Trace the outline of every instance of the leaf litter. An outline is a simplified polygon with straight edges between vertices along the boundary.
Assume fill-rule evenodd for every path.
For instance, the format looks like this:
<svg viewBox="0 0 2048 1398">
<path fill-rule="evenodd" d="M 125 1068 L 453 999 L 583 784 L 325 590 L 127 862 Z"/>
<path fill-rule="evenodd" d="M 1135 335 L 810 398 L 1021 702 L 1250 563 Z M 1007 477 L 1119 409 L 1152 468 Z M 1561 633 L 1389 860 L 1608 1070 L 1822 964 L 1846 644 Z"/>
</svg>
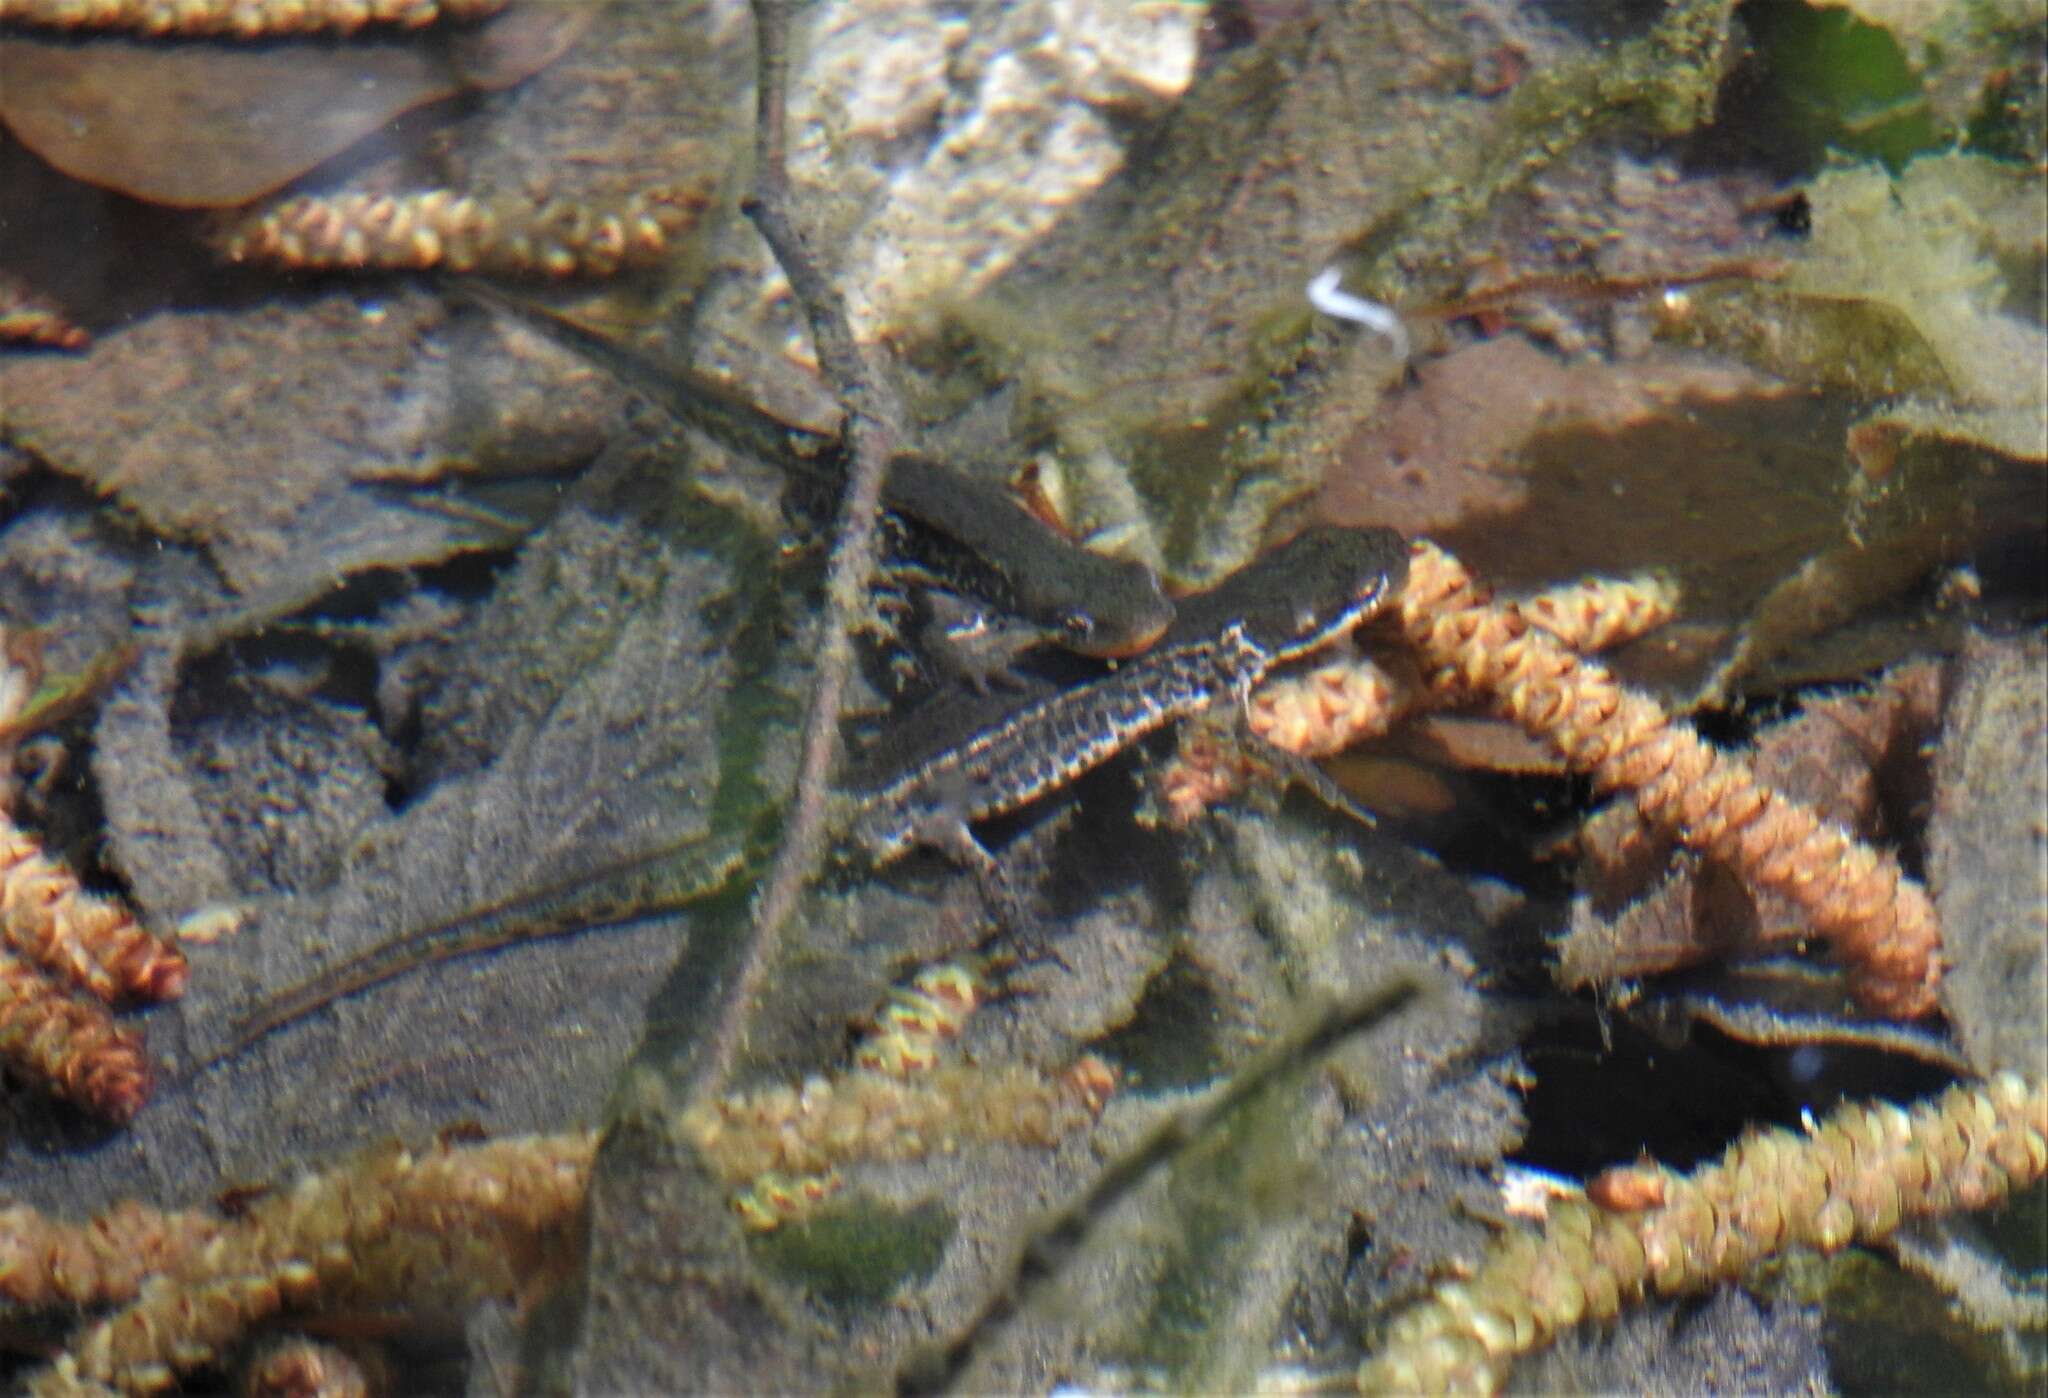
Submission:
<svg viewBox="0 0 2048 1398">
<path fill-rule="evenodd" d="M 756 810 L 780 799 L 775 753 L 801 673 L 773 642 L 808 625 L 755 520 L 677 489 L 675 443 L 622 445 L 615 391 L 412 292 L 321 290 L 284 306 L 153 317 L 100 361 L 10 360 L 0 371 L 8 439 L 37 459 L 39 504 L 6 526 L 6 604 L 49 622 L 75 596 L 105 642 L 143 648 L 94 725 L 110 862 L 157 925 L 225 906 L 240 930 L 194 952 L 193 994 L 149 1023 L 171 1083 L 129 1134 L 90 1144 L 73 1124 L 24 1107 L 7 1178 L 20 1197 L 74 1207 L 131 1193 L 187 1200 L 391 1133 L 419 1139 L 462 1119 L 504 1132 L 594 1121 L 623 1062 L 618 1138 L 599 1169 L 586 1312 L 542 1364 L 587 1382 L 860 1378 L 965 1319 L 1026 1219 L 1191 1096 L 1132 1085 L 1090 1141 L 1044 1155 L 989 1147 L 869 1172 L 854 1239 L 895 1239 L 893 1283 L 814 1293 L 847 1265 L 828 1237 L 793 1261 L 725 1251 L 719 1214 L 664 1139 L 730 909 L 428 969 L 287 1030 L 231 1064 L 186 1076 L 250 1000 L 398 928 L 709 828 L 711 791 L 742 761 Z M 1816 234 L 1807 244 L 1734 212 L 1685 269 L 1763 251 L 1793 270 L 1647 295 L 1510 300 L 1496 326 L 1454 316 L 1410 380 L 1299 311 L 1297 285 L 1335 248 L 1356 247 L 1363 284 L 1441 303 L 1552 274 L 1486 259 L 1532 242 L 1531 219 L 1608 211 L 1642 176 L 1594 130 L 1542 151 L 1552 198 L 1510 210 L 1515 180 L 1457 207 L 1427 207 L 1385 143 L 1412 106 L 1466 174 L 1490 141 L 1532 158 L 1545 81 L 1503 101 L 1471 90 L 1476 58 L 1514 47 L 1540 74 L 1583 75 L 1604 58 L 1565 26 L 1469 5 L 1455 26 L 1417 7 L 1386 7 L 1378 29 L 1281 20 L 1255 44 L 1208 59 L 1180 104 L 1147 116 L 1163 140 L 980 297 L 928 307 L 902 346 L 921 408 L 941 415 L 1011 384 L 974 431 L 1019 431 L 1073 475 L 1082 528 L 1131 524 L 1188 581 L 1215 575 L 1303 509 L 1429 531 L 1514 584 L 1647 563 L 1677 571 L 1712 635 L 1658 678 L 1671 692 L 1735 695 L 1804 676 L 1842 682 L 1929 642 L 1919 581 L 2026 523 L 2039 395 L 1997 360 L 2039 333 L 2011 295 L 2039 247 L 2013 212 L 2039 181 L 1960 156 L 1826 173 L 1809 189 Z M 976 1356 L 976 1380 L 1241 1384 L 1281 1357 L 1341 1363 L 1383 1309 L 1483 1243 L 1492 1171 L 1520 1134 L 1519 1014 L 1473 986 L 1539 962 L 1543 894 L 1288 806 L 1227 816 L 1189 845 L 1127 835 L 1127 778 L 1112 771 L 1088 786 L 1072 829 L 1051 820 L 1025 841 L 1069 892 L 1045 920 L 1099 978 L 1031 967 L 968 1041 L 972 1054 L 1044 1061 L 1141 1021 L 1148 987 L 1176 965 L 1252 1035 L 1283 1033 L 1316 994 L 1354 991 L 1399 967 L 1439 986 L 1424 1007 L 1281 1086 L 1091 1229 L 1054 1302 L 1031 1309 Z M 1965 661 L 1923 833 L 1956 960 L 1949 1011 L 1980 1067 L 2039 1055 L 2024 1019 L 1976 998 L 2025 992 L 2026 980 L 1972 987 L 1970 965 L 2041 965 L 2024 909 L 1969 912 L 1967 889 L 2006 886 L 1969 863 L 2009 857 L 2014 800 L 1947 769 L 2022 770 L 1982 726 L 2041 666 L 2019 656 Z M 932 867 L 879 886 L 814 891 L 749 1061 L 766 1078 L 827 1064 L 901 969 L 978 936 L 970 891 Z M 1599 1363 L 1680 1363 L 1674 1389 L 1781 1345 L 1779 1373 L 1816 1371 L 1811 1316 L 1728 1293 L 1697 1315 L 1648 1311 L 1600 1346 Z M 579 472 L 558 509 L 532 515 L 452 508 L 494 470 Z M 49 520 L 86 515 L 52 470 L 112 494 L 122 511 L 101 536 L 51 539 Z M 1270 180 L 1272 151 L 1322 148 L 1342 117 L 1338 175 Z M 1682 177 L 1632 207 L 1651 246 L 1698 187 Z M 1875 606 L 1893 613 L 1889 634 L 1829 653 L 1816 643 Z M 1886 472 L 1843 459 L 1859 425 L 1898 434 Z M 1309 75 L 1262 107 L 1232 102 L 1271 64 Z M 1161 426 L 1195 457 L 1118 463 Z M 430 568 L 441 595 L 408 614 L 400 598 L 410 569 Z M 699 345 L 759 343 L 758 327 L 694 326 Z M 67 593 L 44 581 L 69 548 L 92 570 Z M 1570 275 L 1617 289 L 1639 269 L 1597 260 Z M 1104 383 L 1142 385 L 1136 406 L 1089 402 Z M 1652 96 L 1622 127 L 1660 123 L 1673 103 Z M 1713 81 L 1673 70 L 1662 98 Z M 269 393 L 246 387 L 251 366 L 277 366 Z M 1918 248 L 1879 280 L 1868 258 Z"/>
</svg>

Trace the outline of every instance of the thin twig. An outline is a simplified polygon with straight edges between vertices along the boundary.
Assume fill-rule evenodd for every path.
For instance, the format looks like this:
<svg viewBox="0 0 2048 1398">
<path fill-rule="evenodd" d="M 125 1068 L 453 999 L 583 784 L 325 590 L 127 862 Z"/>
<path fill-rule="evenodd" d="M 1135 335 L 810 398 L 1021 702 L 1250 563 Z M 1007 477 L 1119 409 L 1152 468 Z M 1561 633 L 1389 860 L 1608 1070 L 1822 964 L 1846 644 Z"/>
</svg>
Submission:
<svg viewBox="0 0 2048 1398">
<path fill-rule="evenodd" d="M 852 336 L 843 300 L 815 265 L 793 220 L 785 156 L 785 99 L 788 63 L 788 0 L 754 0 L 757 53 L 757 164 L 755 192 L 745 209 L 773 251 L 809 321 L 821 371 L 841 399 L 851 460 L 850 475 L 829 569 L 824 633 L 803 734 L 799 772 L 789 822 L 755 911 L 749 946 L 705 1051 L 701 1080 L 708 1095 L 723 1092 L 759 991 L 799 897 L 822 861 L 829 780 L 837 751 L 839 708 L 853 660 L 850 630 L 864 603 L 877 555 L 877 515 L 885 467 L 901 441 L 900 410 Z"/>
</svg>

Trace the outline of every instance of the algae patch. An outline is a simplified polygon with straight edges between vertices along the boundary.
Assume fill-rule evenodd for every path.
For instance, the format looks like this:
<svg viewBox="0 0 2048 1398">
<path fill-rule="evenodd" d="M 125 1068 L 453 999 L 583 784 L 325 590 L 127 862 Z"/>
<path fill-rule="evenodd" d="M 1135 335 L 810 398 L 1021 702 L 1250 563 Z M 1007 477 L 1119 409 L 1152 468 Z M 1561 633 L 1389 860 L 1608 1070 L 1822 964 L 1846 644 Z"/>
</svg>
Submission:
<svg viewBox="0 0 2048 1398">
<path fill-rule="evenodd" d="M 954 1218 L 945 1208 L 933 1201 L 903 1209 L 869 1199 L 856 1199 L 828 1209 L 804 1223 L 761 1236 L 754 1251 L 764 1269 L 835 1307 L 866 1307 L 884 1304 L 904 1286 L 925 1281 L 935 1272 L 956 1229 Z"/>
</svg>

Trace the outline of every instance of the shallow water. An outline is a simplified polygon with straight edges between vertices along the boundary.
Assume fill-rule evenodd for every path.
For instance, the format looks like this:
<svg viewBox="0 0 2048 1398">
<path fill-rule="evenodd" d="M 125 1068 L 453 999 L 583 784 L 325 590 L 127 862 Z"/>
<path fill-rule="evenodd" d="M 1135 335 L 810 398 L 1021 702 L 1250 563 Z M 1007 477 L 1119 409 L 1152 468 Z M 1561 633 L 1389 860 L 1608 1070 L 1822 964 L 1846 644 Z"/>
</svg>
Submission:
<svg viewBox="0 0 2048 1398">
<path fill-rule="evenodd" d="M 1154 569 L 1177 597 L 1210 587 L 1310 523 L 1392 527 L 1437 542 L 1508 594 L 1631 575 L 1648 629 L 1605 656 L 1623 681 L 1882 851 L 1933 892 L 1946 962 L 1939 1014 L 1906 1031 L 1871 1025 L 1806 917 L 1736 870 L 1655 844 L 1548 743 L 1429 703 L 1322 768 L 1375 825 L 1262 778 L 1181 828 L 1161 818 L 1186 764 L 1169 733 L 977 830 L 1002 872 L 993 884 L 929 851 L 883 867 L 829 858 L 774 957 L 728 1087 L 760 1093 L 825 1074 L 860 1120 L 821 1204 L 727 1178 L 691 1120 L 795 773 L 844 439 L 799 303 L 741 207 L 754 175 L 753 25 L 737 1 L 560 5 L 514 0 L 483 23 L 263 41 L 60 35 L 0 21 L 0 331 L 74 326 L 90 343 L 0 346 L 0 620 L 41 635 L 41 721 L 18 726 L 13 817 L 94 889 L 185 944 L 192 976 L 175 1003 L 119 1011 L 156 1066 L 150 1103 L 119 1128 L 19 1083 L 0 1191 L 70 1218 L 127 1198 L 184 1208 L 377 1146 L 604 1127 L 587 1231 L 549 1237 L 515 1287 L 442 1288 L 315 1319 L 315 1329 L 390 1332 L 396 1391 L 572 1384 L 602 1391 L 873 1386 L 950 1339 L 957 1388 L 1241 1391 L 1285 1368 L 1349 1378 L 1395 1314 L 1494 1240 L 1505 1163 L 1584 1179 L 1644 1154 L 1684 1171 L 1752 1128 L 1791 1127 L 1872 1096 L 1912 1104 L 1963 1074 L 2048 1074 L 2042 647 L 2048 425 L 2039 16 L 1995 7 L 1684 3 L 1184 4 L 831 0 L 803 8 L 789 90 L 792 196 L 856 337 L 901 398 L 901 444 L 958 471 L 960 500 L 1017 502 L 1082 546 Z M 1922 1225 L 1906 1252 L 1790 1253 L 1694 1308 L 1653 1301 L 1515 1368 L 1520 1387 L 2026 1391 L 2040 1382 L 2044 1199 L 2038 1182 L 2009 1209 Z M 877 588 L 842 725 L 855 763 L 917 748 L 1106 673 L 1086 642 L 1055 634 L 981 694 L 933 646 L 947 625 L 1019 626 L 992 604 L 936 613 L 917 591 L 1007 552 L 1008 526 Z M 1307 284 L 1324 270 L 1398 315 L 1410 346 L 1315 310 Z M 412 945 L 338 997 L 315 992 L 253 1037 L 249 1019 L 329 968 Z M 645 401 L 535 305 L 684 386 Z M 1105 1195 L 1104 1171 L 1175 1119 L 1190 1138 Z M 1385 617 L 1354 642 L 1399 685 L 1416 651 Z M 1422 999 L 1342 1033 L 1343 1009 L 1407 978 Z M 971 1015 L 913 979 L 938 963 L 973 980 Z M 1086 1055 L 1120 1075 L 1108 1103 L 1077 1107 Z M 1557 969 L 1603 936 L 1623 948 L 1567 989 Z M 849 1065 L 884 1051 L 916 1062 L 887 1088 Z M 640 881 L 599 916 L 574 900 L 620 874 Z M 1249 1071 L 1244 1102 L 1198 1121 L 1213 1086 Z M 743 1237 L 730 1201 L 787 1217 Z M 1011 565 L 1062 577 L 1049 545 Z M 195 1391 L 247 1361 L 226 1345 Z"/>
</svg>

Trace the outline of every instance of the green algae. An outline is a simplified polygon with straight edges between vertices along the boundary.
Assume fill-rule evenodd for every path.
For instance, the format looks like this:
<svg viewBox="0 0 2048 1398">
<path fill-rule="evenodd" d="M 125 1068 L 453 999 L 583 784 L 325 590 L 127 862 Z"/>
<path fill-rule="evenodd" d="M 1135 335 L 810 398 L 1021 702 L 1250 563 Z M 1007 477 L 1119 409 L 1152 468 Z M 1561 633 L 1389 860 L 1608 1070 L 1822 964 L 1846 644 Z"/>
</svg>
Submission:
<svg viewBox="0 0 2048 1398">
<path fill-rule="evenodd" d="M 1773 108 L 1774 124 L 1793 144 L 1797 164 L 1809 167 L 1821 163 L 1828 152 L 1873 159 L 1896 171 L 1919 153 L 1936 148 L 1950 138 L 1938 126 L 1922 82 L 1894 34 L 1847 11 L 1782 1 L 1749 7 L 1744 14 L 1771 82 L 1763 101 Z"/>
<path fill-rule="evenodd" d="M 768 1273 L 832 1306 L 842 1308 L 865 1308 L 883 1305 L 905 1287 L 931 1278 L 957 1230 L 954 1218 L 942 1205 L 931 1202 L 900 1208 L 870 1198 L 850 1197 L 833 1201 L 812 1218 L 756 1237 L 751 1251 Z"/>
</svg>

